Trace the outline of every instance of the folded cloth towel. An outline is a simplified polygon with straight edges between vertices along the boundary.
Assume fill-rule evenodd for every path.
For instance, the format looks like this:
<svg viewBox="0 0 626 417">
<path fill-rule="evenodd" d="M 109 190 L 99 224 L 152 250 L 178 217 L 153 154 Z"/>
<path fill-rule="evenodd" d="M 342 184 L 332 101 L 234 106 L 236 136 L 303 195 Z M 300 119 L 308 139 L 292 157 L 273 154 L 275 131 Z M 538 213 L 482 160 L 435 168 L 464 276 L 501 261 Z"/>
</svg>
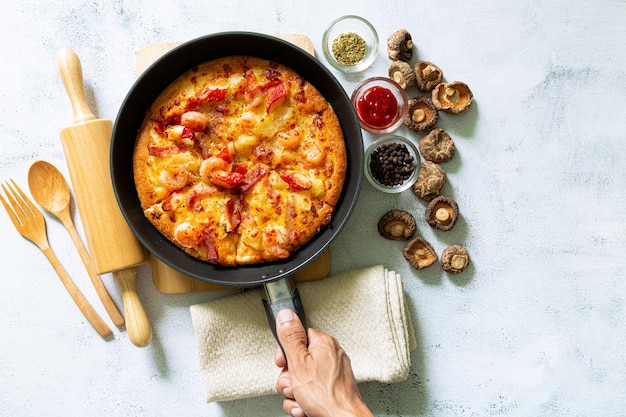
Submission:
<svg viewBox="0 0 626 417">
<path fill-rule="evenodd" d="M 298 288 L 307 317 L 308 325 L 335 337 L 349 356 L 357 382 L 374 381 L 389 383 L 402 381 L 407 378 L 410 366 L 410 352 L 416 345 L 409 314 L 407 310 L 400 275 L 377 264 L 377 266 L 336 274 L 321 281 L 300 283 Z M 205 387 L 207 402 L 233 400 L 276 393 L 275 386 L 280 369 L 274 364 L 274 356 L 278 346 L 269 327 L 262 302 L 264 294 L 263 289 L 255 289 L 190 307 L 192 321 L 197 340 L 202 376 Z"/>
</svg>

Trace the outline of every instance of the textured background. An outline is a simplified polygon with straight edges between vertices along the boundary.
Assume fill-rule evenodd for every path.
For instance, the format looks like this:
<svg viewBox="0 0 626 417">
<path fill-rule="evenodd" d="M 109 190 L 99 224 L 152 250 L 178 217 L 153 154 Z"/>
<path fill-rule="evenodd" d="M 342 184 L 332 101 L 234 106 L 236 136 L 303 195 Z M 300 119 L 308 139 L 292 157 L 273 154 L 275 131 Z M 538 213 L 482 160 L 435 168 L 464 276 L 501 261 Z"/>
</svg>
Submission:
<svg viewBox="0 0 626 417">
<path fill-rule="evenodd" d="M 57 165 L 68 177 L 58 131 L 71 122 L 70 105 L 56 71 L 54 58 L 60 47 L 72 47 L 81 58 L 89 103 L 96 116 L 113 119 L 134 78 L 136 52 L 146 44 L 186 40 L 217 31 L 246 30 L 268 33 L 303 33 L 311 38 L 320 57 L 322 32 L 331 20 L 344 14 L 360 14 L 373 22 L 383 42 L 392 31 L 404 27 L 414 35 L 417 57 L 439 64 L 447 80 L 463 80 L 473 89 L 476 104 L 463 116 L 442 116 L 440 124 L 456 140 L 458 155 L 444 166 L 450 180 L 443 193 L 458 200 L 461 221 L 448 233 L 435 232 L 421 218 L 425 205 L 409 192 L 394 196 L 382 195 L 365 182 L 354 215 L 332 247 L 333 272 L 380 263 L 402 274 L 418 342 L 409 379 L 396 385 L 362 384 L 362 394 L 376 415 L 453 416 L 626 416 L 626 285 L 624 281 L 626 232 L 624 185 L 626 120 L 626 0 L 496 1 L 316 1 L 294 6 L 292 1 L 258 2 L 190 1 L 22 1 L 0 5 L 0 56 L 4 56 L 0 92 L 1 181 L 10 177 L 26 188 L 27 167 L 39 158 Z M 0 408 L 3 414 L 17 416 L 166 416 L 283 416 L 278 396 L 204 405 L 195 340 L 187 307 L 217 294 L 162 295 L 152 285 L 148 266 L 139 268 L 138 288 L 155 331 L 152 345 L 138 350 L 116 329 L 114 341 L 103 342 L 83 320 L 42 254 L 15 231 L 6 215 L 0 214 Z M 473 260 L 471 268 L 459 276 L 448 276 L 436 265 L 420 273 L 408 267 L 401 255 L 403 244 L 380 239 L 375 229 L 377 219 L 394 207 L 411 211 L 418 219 L 419 233 L 432 243 L 439 254 L 448 244 L 465 244 Z M 71 242 L 59 222 L 47 216 L 51 246 L 95 306 L 104 315 Z M 334 72 L 349 93 L 363 77 L 385 74 L 389 62 L 382 50 L 374 66 L 364 73 L 347 77 Z M 103 279 L 119 303 L 119 290 L 109 274 Z"/>
</svg>

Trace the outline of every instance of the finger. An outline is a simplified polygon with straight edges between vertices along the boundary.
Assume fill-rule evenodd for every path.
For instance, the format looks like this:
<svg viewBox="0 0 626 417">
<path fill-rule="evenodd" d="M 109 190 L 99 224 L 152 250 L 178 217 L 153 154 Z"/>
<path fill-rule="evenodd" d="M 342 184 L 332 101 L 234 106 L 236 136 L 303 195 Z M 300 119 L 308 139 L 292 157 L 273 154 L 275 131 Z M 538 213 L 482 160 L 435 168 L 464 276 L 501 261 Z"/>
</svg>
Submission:
<svg viewBox="0 0 626 417">
<path fill-rule="evenodd" d="M 276 390 L 286 398 L 289 399 L 295 399 L 293 391 L 291 388 L 288 371 L 282 371 L 277 380 L 276 386 Z"/>
<path fill-rule="evenodd" d="M 324 346 L 332 351 L 336 351 L 342 349 L 337 339 L 332 336 L 328 334 L 324 333 L 318 331 L 313 328 L 307 328 L 308 342 L 308 349 L 313 355 L 313 351 L 323 346 Z"/>
<path fill-rule="evenodd" d="M 288 399 L 283 400 L 283 410 L 288 414 L 294 417 L 306 417 L 305 413 L 304 412 L 296 401 Z"/>
<path fill-rule="evenodd" d="M 275 364 L 280 368 L 285 368 L 287 365 L 282 349 L 279 346 L 276 350 L 275 355 Z"/>
<path fill-rule="evenodd" d="M 325 334 L 322 333 L 318 331 L 311 327 L 307 328 L 307 334 L 309 346 L 310 345 L 315 343 L 319 340 L 324 337 Z"/>
<path fill-rule="evenodd" d="M 277 314 L 276 327 L 277 336 L 282 347 L 287 361 L 291 363 L 292 361 L 304 356 L 307 352 L 307 334 L 298 316 L 292 311 L 288 309 L 283 309 Z"/>
</svg>

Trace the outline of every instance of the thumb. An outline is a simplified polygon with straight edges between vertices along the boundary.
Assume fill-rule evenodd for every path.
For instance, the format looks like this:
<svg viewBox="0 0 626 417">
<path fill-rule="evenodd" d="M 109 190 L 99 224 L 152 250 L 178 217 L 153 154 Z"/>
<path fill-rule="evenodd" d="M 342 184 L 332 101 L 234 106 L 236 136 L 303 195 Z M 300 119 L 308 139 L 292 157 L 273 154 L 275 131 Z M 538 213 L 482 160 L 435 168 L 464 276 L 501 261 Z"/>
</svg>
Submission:
<svg viewBox="0 0 626 417">
<path fill-rule="evenodd" d="M 307 351 L 307 339 L 306 332 L 299 317 L 291 309 L 284 309 L 279 311 L 276 317 L 276 332 L 288 363 L 293 363 L 298 357 L 302 357 Z"/>
</svg>

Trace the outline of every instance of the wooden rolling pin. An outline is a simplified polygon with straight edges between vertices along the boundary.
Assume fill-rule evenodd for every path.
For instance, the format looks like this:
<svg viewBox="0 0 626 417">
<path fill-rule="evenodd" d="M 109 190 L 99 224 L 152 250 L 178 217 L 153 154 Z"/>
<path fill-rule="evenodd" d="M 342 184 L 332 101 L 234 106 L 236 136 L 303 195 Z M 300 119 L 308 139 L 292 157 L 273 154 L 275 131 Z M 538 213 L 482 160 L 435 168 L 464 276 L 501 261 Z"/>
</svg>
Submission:
<svg viewBox="0 0 626 417">
<path fill-rule="evenodd" d="M 148 261 L 148 253 L 138 241 L 126 222 L 119 208 L 114 194 L 109 165 L 112 121 L 104 119 L 97 119 L 90 110 L 85 97 L 82 68 L 79 58 L 73 50 L 65 48 L 59 51 L 56 59 L 59 72 L 73 108 L 73 124 L 61 130 L 60 135 L 79 212 L 89 250 L 97 275 L 112 272 L 121 289 L 124 308 L 126 315 L 126 327 L 131 342 L 138 347 L 146 347 L 152 339 L 152 330 L 151 325 L 136 291 L 136 271 L 134 267 Z"/>
</svg>

